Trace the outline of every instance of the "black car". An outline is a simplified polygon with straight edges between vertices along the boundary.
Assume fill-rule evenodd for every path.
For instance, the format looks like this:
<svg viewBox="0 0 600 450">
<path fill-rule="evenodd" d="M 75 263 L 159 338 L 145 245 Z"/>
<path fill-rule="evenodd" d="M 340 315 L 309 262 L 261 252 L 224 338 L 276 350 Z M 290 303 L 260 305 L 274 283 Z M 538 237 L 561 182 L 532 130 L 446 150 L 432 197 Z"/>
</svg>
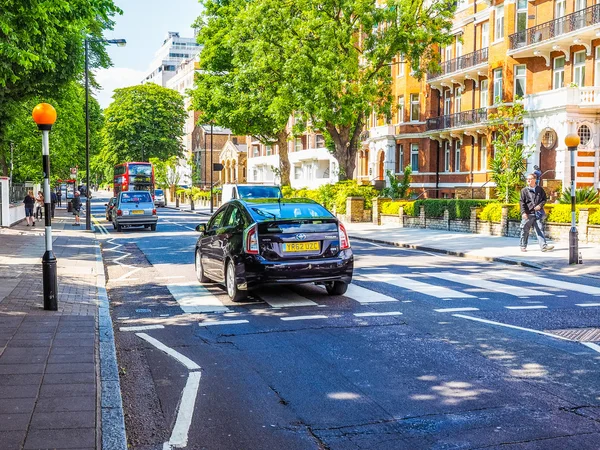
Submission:
<svg viewBox="0 0 600 450">
<path fill-rule="evenodd" d="M 195 245 L 195 263 L 197 279 L 201 282 L 214 281 L 225 284 L 229 296 L 234 302 L 245 299 L 249 291 L 259 286 L 308 283 L 323 284 L 330 295 L 341 295 L 345 293 L 353 275 L 353 255 L 346 230 L 342 223 L 320 204 L 308 199 L 247 199 L 230 201 L 215 212 L 207 224 L 199 224 L 196 229 L 202 234 Z"/>
<path fill-rule="evenodd" d="M 106 220 L 108 221 L 112 221 L 112 212 L 116 203 L 116 197 L 112 197 L 109 201 L 109 202 L 105 204 L 106 209 L 105 212 Z"/>
</svg>

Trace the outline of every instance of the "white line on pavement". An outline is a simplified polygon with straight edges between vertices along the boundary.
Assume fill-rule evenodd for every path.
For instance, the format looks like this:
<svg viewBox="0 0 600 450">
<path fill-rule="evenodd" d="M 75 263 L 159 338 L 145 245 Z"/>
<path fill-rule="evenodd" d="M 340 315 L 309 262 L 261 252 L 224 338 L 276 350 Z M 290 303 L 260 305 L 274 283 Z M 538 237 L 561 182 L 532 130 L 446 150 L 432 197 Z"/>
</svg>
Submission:
<svg viewBox="0 0 600 450">
<path fill-rule="evenodd" d="M 168 443 L 171 446 L 181 448 L 187 446 L 188 434 L 192 419 L 201 376 L 201 372 L 197 371 L 189 373 L 186 385 L 182 393 L 179 408 L 175 425 Z"/>
<path fill-rule="evenodd" d="M 576 304 L 576 306 L 583 307 L 599 307 L 600 305 L 600 303 L 585 303 L 583 304 Z"/>
<path fill-rule="evenodd" d="M 474 296 L 440 286 L 429 284 L 394 274 L 371 274 L 367 275 L 359 275 L 354 277 L 360 281 L 381 282 L 389 284 L 418 293 L 439 298 L 473 298 Z"/>
<path fill-rule="evenodd" d="M 526 328 L 516 326 L 488 320 L 460 314 L 454 314 L 453 317 L 463 318 L 469 320 L 476 321 L 493 325 L 505 327 L 514 329 L 524 331 L 530 332 L 562 340 L 570 341 L 570 339 L 560 336 L 552 334 L 537 330 Z"/>
<path fill-rule="evenodd" d="M 402 315 L 402 312 L 393 311 L 391 312 L 386 312 L 378 313 L 374 312 L 354 313 L 354 316 L 359 317 L 368 317 L 389 316 L 395 316 Z"/>
<path fill-rule="evenodd" d="M 164 279 L 181 278 L 185 278 L 185 276 L 182 276 L 172 275 L 170 276 L 166 276 L 154 277 L 157 279 Z"/>
<path fill-rule="evenodd" d="M 128 279 L 129 276 L 137 272 L 143 268 L 139 267 L 130 271 L 118 278 L 114 280 L 111 280 L 117 282 L 122 281 L 126 279 Z"/>
<path fill-rule="evenodd" d="M 521 309 L 525 310 L 534 309 L 547 309 L 547 306 L 539 305 L 532 305 L 530 306 L 505 306 L 506 309 L 517 310 L 521 310 Z"/>
<path fill-rule="evenodd" d="M 600 353 L 600 346 L 594 343 L 588 342 L 582 342 L 582 344 Z"/>
<path fill-rule="evenodd" d="M 346 293 L 343 295 L 356 301 L 362 304 L 371 303 L 394 302 L 398 302 L 398 300 L 394 298 L 369 289 L 364 288 L 360 286 L 353 284 L 349 284 Z"/>
<path fill-rule="evenodd" d="M 507 271 L 491 271 L 490 274 L 494 276 L 511 279 L 517 279 L 525 283 L 534 284 L 549 287 L 554 287 L 566 290 L 574 291 L 589 294 L 600 294 L 600 288 L 592 286 L 567 282 L 529 274 L 525 278 L 518 272 L 506 270 Z"/>
<path fill-rule="evenodd" d="M 280 319 L 283 321 L 289 321 L 306 320 L 323 319 L 327 319 L 328 317 L 324 315 L 313 315 L 311 316 L 303 316 L 283 317 Z"/>
<path fill-rule="evenodd" d="M 449 308 L 435 309 L 436 312 L 458 312 L 475 311 L 479 311 L 479 309 L 477 308 L 468 307 L 465 307 L 461 308 Z"/>
<path fill-rule="evenodd" d="M 156 339 L 150 336 L 145 333 L 136 333 L 137 336 L 145 340 L 160 350 L 166 353 L 181 363 L 189 370 L 198 370 L 201 368 L 197 364 L 185 356 L 178 352 L 165 345 Z"/>
<path fill-rule="evenodd" d="M 204 321 L 199 323 L 199 326 L 204 326 L 223 325 L 242 324 L 249 323 L 249 321 L 247 320 L 225 320 L 221 321 Z"/>
<path fill-rule="evenodd" d="M 429 275 L 438 278 L 448 281 L 454 282 L 484 289 L 488 291 L 493 291 L 515 296 L 548 296 L 552 294 L 540 291 L 489 281 L 480 279 L 475 276 L 458 274 L 450 272 L 441 272 L 437 273 L 429 273 Z"/>
<path fill-rule="evenodd" d="M 122 331 L 130 331 L 134 332 L 141 331 L 156 329 L 164 329 L 164 325 L 148 325 L 146 326 L 140 326 L 120 327 L 119 330 Z"/>
</svg>

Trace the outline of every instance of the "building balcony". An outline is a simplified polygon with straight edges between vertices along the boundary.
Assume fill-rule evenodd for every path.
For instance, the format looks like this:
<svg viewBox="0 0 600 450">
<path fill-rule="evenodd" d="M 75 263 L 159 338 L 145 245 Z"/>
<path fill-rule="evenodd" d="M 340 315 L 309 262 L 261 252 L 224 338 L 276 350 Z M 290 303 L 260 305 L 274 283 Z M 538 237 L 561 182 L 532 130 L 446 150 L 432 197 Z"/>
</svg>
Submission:
<svg viewBox="0 0 600 450">
<path fill-rule="evenodd" d="M 436 131 L 450 129 L 476 127 L 481 126 L 487 119 L 487 109 L 485 108 L 473 109 L 475 110 L 464 111 L 453 114 L 440 116 L 438 117 L 427 119 L 426 127 L 427 131 Z"/>
<path fill-rule="evenodd" d="M 569 87 L 553 90 L 541 92 L 536 94 L 526 95 L 524 99 L 524 109 L 529 112 L 569 108 L 600 108 L 600 87 L 595 86 L 589 87 Z"/>
<path fill-rule="evenodd" d="M 372 140 L 389 136 L 395 136 L 395 127 L 392 125 L 382 125 L 384 126 L 371 127 L 368 131 L 368 135 L 367 139 Z"/>
<path fill-rule="evenodd" d="M 551 21 L 543 23 L 511 35 L 508 54 L 514 58 L 520 58 L 536 56 L 544 57 L 548 66 L 550 66 L 550 51 L 563 51 L 568 62 L 570 55 L 570 45 L 581 45 L 585 46 L 589 57 L 591 53 L 591 43 L 593 39 L 597 39 L 600 31 L 600 3 Z"/>
<path fill-rule="evenodd" d="M 487 76 L 488 47 L 476 51 L 442 63 L 439 72 L 433 73 L 428 73 L 427 81 L 433 88 L 437 89 L 441 92 L 443 87 L 447 87 L 451 88 L 453 84 L 459 84 L 464 90 L 464 80 L 471 79 L 478 83 L 479 76 Z"/>
</svg>

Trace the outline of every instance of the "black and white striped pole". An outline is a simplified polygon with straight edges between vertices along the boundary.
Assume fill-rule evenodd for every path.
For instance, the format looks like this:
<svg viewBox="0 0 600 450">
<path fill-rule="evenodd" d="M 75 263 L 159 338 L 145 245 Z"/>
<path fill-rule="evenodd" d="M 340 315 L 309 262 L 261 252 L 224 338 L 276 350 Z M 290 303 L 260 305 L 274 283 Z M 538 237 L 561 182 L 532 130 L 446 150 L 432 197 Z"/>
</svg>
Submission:
<svg viewBox="0 0 600 450">
<path fill-rule="evenodd" d="M 56 311 L 58 307 L 57 261 L 52 249 L 51 205 L 51 195 L 49 179 L 50 175 L 49 142 L 49 133 L 56 120 L 57 115 L 53 106 L 46 103 L 37 104 L 33 111 L 32 116 L 42 134 L 43 176 L 45 231 L 45 238 L 46 250 L 42 258 L 44 310 L 49 310 Z"/>
</svg>

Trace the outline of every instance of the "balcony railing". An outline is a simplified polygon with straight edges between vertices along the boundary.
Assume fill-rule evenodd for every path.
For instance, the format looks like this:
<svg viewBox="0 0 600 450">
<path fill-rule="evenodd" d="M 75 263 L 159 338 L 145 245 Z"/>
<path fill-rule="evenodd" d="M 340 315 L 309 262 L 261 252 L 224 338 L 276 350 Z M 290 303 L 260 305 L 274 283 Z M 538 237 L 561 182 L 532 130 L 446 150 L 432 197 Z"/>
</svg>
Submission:
<svg viewBox="0 0 600 450">
<path fill-rule="evenodd" d="M 427 126 L 427 131 L 438 130 L 461 127 L 481 123 L 487 120 L 487 108 L 481 108 L 468 111 L 465 111 L 453 114 L 440 116 L 438 117 L 427 119 L 426 128 Z"/>
<path fill-rule="evenodd" d="M 516 33 L 510 36 L 510 49 L 512 50 L 538 43 L 596 24 L 600 23 L 600 3 L 551 21 L 547 22 L 541 24 Z"/>
<path fill-rule="evenodd" d="M 442 63 L 440 64 L 441 71 L 434 73 L 432 72 L 428 73 L 428 79 L 433 79 L 458 71 L 467 69 L 488 61 L 488 48 L 486 47 L 476 51 Z"/>
</svg>

